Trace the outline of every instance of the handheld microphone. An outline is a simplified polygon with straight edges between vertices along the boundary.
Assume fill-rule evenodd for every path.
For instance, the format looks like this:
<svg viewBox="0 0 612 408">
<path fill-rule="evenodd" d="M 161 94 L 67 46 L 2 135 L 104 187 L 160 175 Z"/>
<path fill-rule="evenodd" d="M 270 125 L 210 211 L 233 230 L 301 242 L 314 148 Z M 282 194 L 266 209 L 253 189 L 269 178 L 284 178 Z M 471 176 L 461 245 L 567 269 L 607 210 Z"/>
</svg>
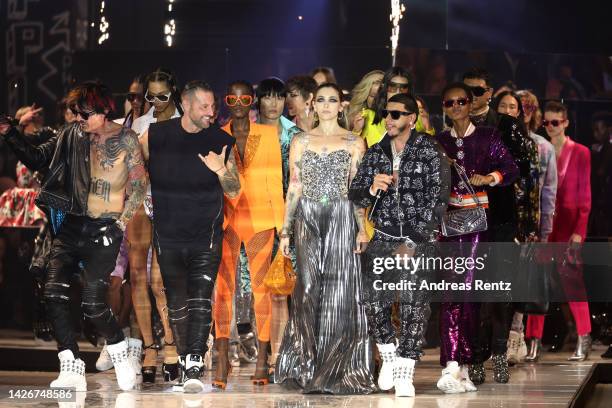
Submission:
<svg viewBox="0 0 612 408">
<path fill-rule="evenodd" d="M 380 189 L 378 189 L 375 196 L 375 200 L 369 213 L 368 214 L 368 220 L 371 221 L 372 219 L 373 214 L 376 207 L 380 198 L 382 198 L 383 194 L 386 193 L 386 192 Z M 383 173 L 378 173 L 381 174 L 385 174 Z"/>
</svg>

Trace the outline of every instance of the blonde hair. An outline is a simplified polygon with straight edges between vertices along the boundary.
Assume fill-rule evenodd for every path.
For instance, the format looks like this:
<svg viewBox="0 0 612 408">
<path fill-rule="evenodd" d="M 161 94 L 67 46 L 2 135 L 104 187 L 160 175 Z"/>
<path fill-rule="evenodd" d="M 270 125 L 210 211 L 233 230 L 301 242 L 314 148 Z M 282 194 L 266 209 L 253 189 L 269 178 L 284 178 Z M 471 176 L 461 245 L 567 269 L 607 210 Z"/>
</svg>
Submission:
<svg viewBox="0 0 612 408">
<path fill-rule="evenodd" d="M 530 120 L 527 125 L 529 130 L 533 132 L 540 128 L 542 121 L 542 112 L 540 108 L 538 100 L 535 94 L 528 90 L 518 90 L 517 95 L 521 98 L 526 98 L 528 102 L 536 107 L 535 111 L 533 112 Z"/>
<path fill-rule="evenodd" d="M 24 106 L 18 109 L 15 114 L 15 119 L 17 120 L 21 119 L 22 116 L 30 110 L 32 109 L 32 107 L 28 105 L 29 106 Z"/>
<path fill-rule="evenodd" d="M 373 70 L 364 75 L 357 85 L 351 90 L 351 100 L 348 109 L 347 117 L 349 125 L 351 126 L 357 114 L 360 114 L 362 109 L 367 107 L 366 105 L 373 83 L 378 80 L 382 80 L 384 76 L 384 72 L 380 70 Z"/>
</svg>

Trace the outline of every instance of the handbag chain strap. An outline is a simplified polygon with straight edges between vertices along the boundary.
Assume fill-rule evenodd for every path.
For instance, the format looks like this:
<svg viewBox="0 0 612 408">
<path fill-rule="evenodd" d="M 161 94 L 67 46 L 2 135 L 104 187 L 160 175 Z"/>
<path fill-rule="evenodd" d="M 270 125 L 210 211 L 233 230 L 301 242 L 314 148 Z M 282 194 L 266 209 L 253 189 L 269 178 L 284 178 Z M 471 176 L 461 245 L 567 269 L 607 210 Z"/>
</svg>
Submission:
<svg viewBox="0 0 612 408">
<path fill-rule="evenodd" d="M 477 206 L 481 207 L 482 205 L 479 200 L 475 191 L 471 185 L 468 178 L 464 168 L 455 161 L 457 160 L 452 160 L 453 167 L 454 167 L 458 174 L 461 180 L 465 185 L 469 193 L 471 194 L 475 201 Z"/>
</svg>

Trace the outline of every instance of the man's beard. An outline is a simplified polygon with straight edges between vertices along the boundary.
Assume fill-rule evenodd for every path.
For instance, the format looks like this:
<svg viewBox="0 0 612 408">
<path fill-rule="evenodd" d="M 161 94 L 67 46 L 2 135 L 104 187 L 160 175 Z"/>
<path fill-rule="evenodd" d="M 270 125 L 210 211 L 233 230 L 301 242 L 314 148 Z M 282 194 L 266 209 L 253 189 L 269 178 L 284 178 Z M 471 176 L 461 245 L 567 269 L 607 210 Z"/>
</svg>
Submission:
<svg viewBox="0 0 612 408">
<path fill-rule="evenodd" d="M 208 128 L 210 125 L 210 121 L 213 119 L 210 117 L 209 116 L 207 122 L 205 119 L 199 118 L 195 118 L 191 117 L 192 122 L 199 128 L 201 129 Z"/>
<path fill-rule="evenodd" d="M 397 127 L 398 131 L 398 133 L 394 135 L 389 134 L 390 137 L 396 137 L 404 133 L 408 126 L 406 125 L 402 126 L 404 127 Z"/>
</svg>

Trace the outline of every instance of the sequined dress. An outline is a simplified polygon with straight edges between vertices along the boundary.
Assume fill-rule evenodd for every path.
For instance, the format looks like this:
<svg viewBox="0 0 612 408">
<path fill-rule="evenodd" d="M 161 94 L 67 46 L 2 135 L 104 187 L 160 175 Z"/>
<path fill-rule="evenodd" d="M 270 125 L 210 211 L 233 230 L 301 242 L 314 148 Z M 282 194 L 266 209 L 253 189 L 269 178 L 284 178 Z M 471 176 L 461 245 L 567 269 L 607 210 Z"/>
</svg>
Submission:
<svg viewBox="0 0 612 408">
<path fill-rule="evenodd" d="M 376 391 L 372 371 L 373 366 L 365 312 L 361 303 L 360 258 L 353 253 L 357 231 L 352 203 L 347 199 L 351 154 L 342 148 L 325 155 L 309 150 L 303 152 L 301 170 L 303 190 L 297 212 L 294 231 L 297 262 L 297 282 L 292 296 L 290 318 L 285 330 L 275 370 L 275 383 L 281 383 L 292 379 L 307 393 L 356 394 L 367 394 Z"/>
</svg>

